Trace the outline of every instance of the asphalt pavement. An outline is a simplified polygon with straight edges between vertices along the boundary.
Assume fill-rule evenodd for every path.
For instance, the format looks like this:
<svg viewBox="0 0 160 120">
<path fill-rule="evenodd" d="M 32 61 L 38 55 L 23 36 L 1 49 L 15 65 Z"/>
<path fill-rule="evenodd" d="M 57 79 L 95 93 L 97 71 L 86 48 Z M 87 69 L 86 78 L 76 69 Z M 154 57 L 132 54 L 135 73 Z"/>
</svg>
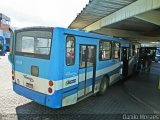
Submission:
<svg viewBox="0 0 160 120">
<path fill-rule="evenodd" d="M 37 120 L 42 119 L 48 120 L 52 118 L 53 119 L 59 119 L 63 120 L 70 119 L 74 120 L 77 119 L 99 119 L 108 119 L 112 120 L 117 119 L 127 119 L 126 115 L 137 115 L 152 114 L 156 114 L 160 113 L 160 90 L 158 90 L 158 84 L 160 69 L 160 64 L 153 64 L 153 66 L 150 73 L 144 72 L 139 73 L 138 75 L 134 75 L 130 77 L 127 81 L 123 82 L 119 82 L 110 87 L 104 96 L 92 96 L 76 104 L 62 108 L 58 109 L 53 109 L 43 106 L 32 101 L 15 93 L 12 89 L 11 69 L 11 65 L 8 60 L 8 56 L 0 56 L 0 115 L 0 119 L 20 119 L 24 120 L 33 119 Z M 157 118 L 160 118 L 158 115 Z"/>
</svg>

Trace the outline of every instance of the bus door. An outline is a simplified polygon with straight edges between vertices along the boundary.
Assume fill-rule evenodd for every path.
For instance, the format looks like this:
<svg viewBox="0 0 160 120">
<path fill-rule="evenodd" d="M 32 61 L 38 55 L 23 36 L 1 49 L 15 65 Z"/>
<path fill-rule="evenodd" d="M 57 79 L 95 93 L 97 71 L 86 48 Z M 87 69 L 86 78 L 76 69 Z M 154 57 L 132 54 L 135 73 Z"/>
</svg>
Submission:
<svg viewBox="0 0 160 120">
<path fill-rule="evenodd" d="M 121 54 L 122 58 L 121 56 L 123 64 L 122 71 L 123 78 L 127 78 L 128 74 L 128 69 L 129 55 L 129 48 L 126 47 L 122 47 L 122 53 Z"/>
<path fill-rule="evenodd" d="M 94 92 L 93 89 L 94 91 L 95 74 L 96 66 L 95 62 L 96 64 L 96 46 L 92 45 L 80 45 L 80 52 L 79 56 L 80 54 L 79 67 L 79 73 L 78 90 L 78 99 L 82 98 L 87 95 Z"/>
</svg>

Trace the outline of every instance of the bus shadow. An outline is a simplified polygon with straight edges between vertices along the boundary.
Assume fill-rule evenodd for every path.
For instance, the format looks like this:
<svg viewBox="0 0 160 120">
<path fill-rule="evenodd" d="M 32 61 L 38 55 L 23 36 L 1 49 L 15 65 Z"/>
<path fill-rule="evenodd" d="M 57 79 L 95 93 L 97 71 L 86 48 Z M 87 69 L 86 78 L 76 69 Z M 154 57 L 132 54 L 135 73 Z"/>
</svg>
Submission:
<svg viewBox="0 0 160 120">
<path fill-rule="evenodd" d="M 17 115 L 18 119 L 28 120 L 29 119 L 66 119 L 80 119 L 78 118 L 82 116 L 84 117 L 96 115 L 113 114 L 120 114 L 124 112 L 123 110 L 128 109 L 123 107 L 124 102 L 126 105 L 124 106 L 132 105 L 128 103 L 128 99 L 129 99 L 124 92 L 124 90 L 123 88 L 125 83 L 128 81 L 137 79 L 139 75 L 134 75 L 129 78 L 130 79 L 125 80 L 121 80 L 111 86 L 110 87 L 104 96 L 96 96 L 94 95 L 89 97 L 84 100 L 77 103 L 76 104 L 61 108 L 57 109 L 55 109 L 49 108 L 32 101 L 32 102 L 27 103 L 17 107 L 16 110 Z M 122 105 L 121 111 L 118 107 L 120 105 Z M 113 106 L 114 104 L 114 108 Z"/>
<path fill-rule="evenodd" d="M 90 96 L 90 97 L 73 105 L 68 106 L 63 108 L 55 109 L 49 108 L 34 102 L 33 101 L 23 105 L 17 107 L 16 110 L 18 120 L 24 119 L 23 120 L 35 119 L 39 120 L 40 119 L 69 119 L 67 120 L 73 119 L 77 119 L 81 116 L 87 116 L 88 114 L 92 114 L 95 112 L 92 112 L 92 108 L 94 109 L 96 108 L 92 106 L 96 103 L 95 102 L 96 100 L 98 105 L 99 104 L 101 103 L 97 101 L 98 97 L 92 96 Z"/>
<path fill-rule="evenodd" d="M 65 119 L 70 119 L 74 117 L 76 117 L 76 113 L 74 111 L 73 113 L 74 105 L 73 106 L 69 106 L 64 108 L 56 109 L 49 108 L 39 104 L 32 101 L 28 103 L 17 107 L 16 110 L 18 120 L 30 120 L 34 119 L 38 120 L 41 119 L 45 119 L 49 120 L 50 119 L 63 119 L 67 120 Z"/>
<path fill-rule="evenodd" d="M 112 85 L 106 93 L 105 95 L 101 96 L 96 96 L 94 95 L 89 97 L 84 100 L 77 103 L 76 104 L 65 107 L 64 108 L 56 109 L 49 108 L 34 102 L 33 101 L 23 105 L 16 107 L 16 110 L 17 116 L 19 120 L 24 119 L 22 120 L 37 119 L 59 119 L 79 119 L 79 117 L 83 117 L 84 120 L 87 116 L 93 117 L 92 116 L 94 115 L 109 114 L 117 112 L 118 115 L 119 111 L 115 110 L 118 108 L 113 108 L 112 104 L 112 100 L 113 101 L 117 100 L 121 95 L 120 91 L 118 94 L 117 90 L 118 92 L 120 88 L 122 83 L 121 82 L 114 85 Z M 101 117 L 100 115 L 99 117 Z M 117 95 L 119 96 L 116 96 Z"/>
</svg>

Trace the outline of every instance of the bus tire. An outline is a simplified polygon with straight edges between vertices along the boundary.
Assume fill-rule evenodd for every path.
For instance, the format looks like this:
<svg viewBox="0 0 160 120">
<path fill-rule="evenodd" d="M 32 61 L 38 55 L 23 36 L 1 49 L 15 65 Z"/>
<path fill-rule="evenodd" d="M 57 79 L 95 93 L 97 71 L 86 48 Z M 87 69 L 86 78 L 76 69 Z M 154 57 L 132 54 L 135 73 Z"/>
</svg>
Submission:
<svg viewBox="0 0 160 120">
<path fill-rule="evenodd" d="M 104 77 L 101 82 L 100 85 L 98 95 L 104 95 L 107 90 L 109 86 L 109 79 L 106 77 Z"/>
</svg>

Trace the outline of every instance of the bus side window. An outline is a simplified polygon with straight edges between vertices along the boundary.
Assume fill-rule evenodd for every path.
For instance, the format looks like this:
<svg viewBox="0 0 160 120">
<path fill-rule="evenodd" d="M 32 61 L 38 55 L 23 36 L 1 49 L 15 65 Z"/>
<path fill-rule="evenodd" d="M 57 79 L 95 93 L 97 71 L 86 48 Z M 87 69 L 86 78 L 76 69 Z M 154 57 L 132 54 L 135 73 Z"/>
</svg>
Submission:
<svg viewBox="0 0 160 120">
<path fill-rule="evenodd" d="M 120 57 L 120 44 L 116 42 L 113 42 L 113 55 L 112 55 L 114 59 L 119 59 Z"/>
<path fill-rule="evenodd" d="M 72 36 L 67 36 L 66 41 L 66 65 L 68 65 L 69 66 L 74 64 L 75 62 L 75 38 Z"/>
<path fill-rule="evenodd" d="M 107 60 L 111 59 L 111 42 L 107 41 L 102 41 L 104 40 L 100 41 L 99 50 L 99 59 L 100 61 Z"/>
</svg>

